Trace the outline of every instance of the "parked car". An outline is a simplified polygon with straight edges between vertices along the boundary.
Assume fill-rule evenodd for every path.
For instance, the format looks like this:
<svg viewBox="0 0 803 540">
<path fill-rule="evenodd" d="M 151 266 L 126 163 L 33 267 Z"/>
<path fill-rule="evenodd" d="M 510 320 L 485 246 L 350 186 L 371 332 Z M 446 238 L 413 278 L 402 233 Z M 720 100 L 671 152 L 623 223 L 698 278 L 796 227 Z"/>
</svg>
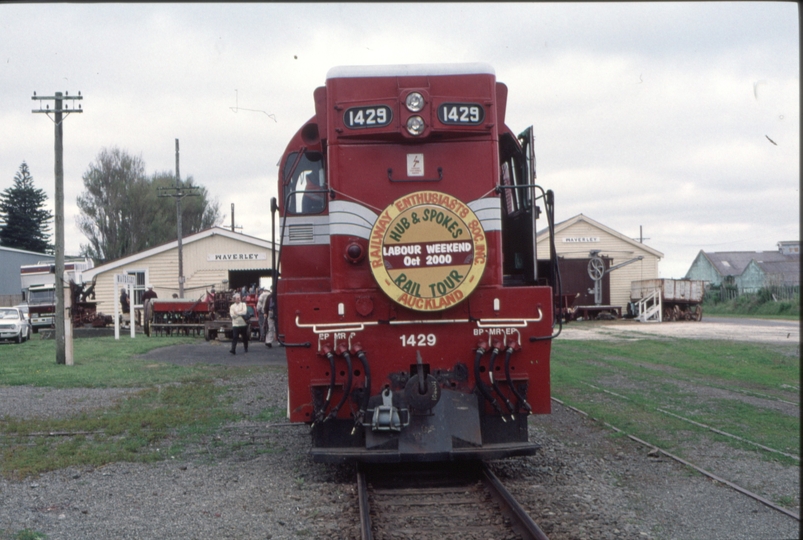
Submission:
<svg viewBox="0 0 803 540">
<path fill-rule="evenodd" d="M 0 307 L 0 340 L 12 340 L 17 343 L 21 343 L 29 339 L 31 330 L 30 323 L 26 318 L 24 313 L 20 308 L 14 307 Z"/>
<path fill-rule="evenodd" d="M 30 315 L 28 303 L 23 304 L 19 304 L 14 306 L 22 311 L 25 317 L 28 322 L 29 330 L 28 334 L 29 338 L 33 332 L 33 328 Z"/>
</svg>

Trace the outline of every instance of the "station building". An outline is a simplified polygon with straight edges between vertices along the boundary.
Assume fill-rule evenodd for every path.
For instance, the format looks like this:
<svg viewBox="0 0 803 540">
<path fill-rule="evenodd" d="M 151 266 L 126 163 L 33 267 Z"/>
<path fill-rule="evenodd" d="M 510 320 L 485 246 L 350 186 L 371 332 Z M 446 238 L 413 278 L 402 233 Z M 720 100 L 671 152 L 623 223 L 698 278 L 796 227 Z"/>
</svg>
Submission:
<svg viewBox="0 0 803 540">
<path fill-rule="evenodd" d="M 272 283 L 274 246 L 271 242 L 218 227 L 213 227 L 182 239 L 182 266 L 184 278 L 184 299 L 199 299 L 213 288 L 217 291 L 244 287 L 259 286 L 262 278 L 270 278 L 267 283 Z M 151 284 L 159 299 L 167 299 L 179 294 L 178 269 L 179 253 L 177 240 L 82 272 L 82 280 L 85 284 L 95 281 L 94 289 L 98 312 L 108 315 L 114 314 L 115 296 L 115 274 L 123 274 L 135 277 L 134 295 L 131 304 L 133 308 L 142 308 L 142 295 Z"/>
<path fill-rule="evenodd" d="M 604 275 L 602 281 L 603 305 L 620 306 L 624 311 L 630 300 L 631 282 L 659 278 L 659 263 L 664 254 L 638 241 L 628 237 L 582 214 L 580 214 L 555 225 L 555 236 L 556 252 L 559 259 L 564 296 L 572 296 L 574 306 L 591 306 L 595 305 L 593 292 L 594 282 L 588 272 L 588 266 L 594 251 L 604 260 L 606 270 L 623 263 L 633 261 Z M 548 230 L 544 230 L 537 235 L 537 250 L 539 260 L 550 258 Z"/>
</svg>

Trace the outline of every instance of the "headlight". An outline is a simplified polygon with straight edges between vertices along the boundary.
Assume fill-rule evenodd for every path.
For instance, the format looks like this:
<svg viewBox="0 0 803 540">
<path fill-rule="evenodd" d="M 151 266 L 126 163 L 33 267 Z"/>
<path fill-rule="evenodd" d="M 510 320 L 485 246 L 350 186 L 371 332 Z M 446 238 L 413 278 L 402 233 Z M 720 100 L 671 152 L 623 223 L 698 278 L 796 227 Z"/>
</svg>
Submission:
<svg viewBox="0 0 803 540">
<path fill-rule="evenodd" d="M 407 124 L 407 129 L 410 134 L 416 136 L 422 134 L 425 128 L 425 123 L 423 119 L 419 116 L 413 116 L 408 119 Z"/>
<path fill-rule="evenodd" d="M 421 111 L 423 107 L 425 102 L 423 97 L 420 93 L 416 92 L 412 92 L 407 95 L 405 103 L 409 111 L 413 112 L 417 112 Z"/>
</svg>

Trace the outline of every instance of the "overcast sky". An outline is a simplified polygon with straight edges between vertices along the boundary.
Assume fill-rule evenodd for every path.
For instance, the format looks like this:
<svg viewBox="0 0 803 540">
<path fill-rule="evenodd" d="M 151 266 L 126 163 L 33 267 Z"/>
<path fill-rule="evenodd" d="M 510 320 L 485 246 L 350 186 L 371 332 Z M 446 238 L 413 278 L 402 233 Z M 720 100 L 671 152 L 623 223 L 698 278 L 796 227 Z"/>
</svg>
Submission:
<svg viewBox="0 0 803 540">
<path fill-rule="evenodd" d="M 539 183 L 555 192 L 558 222 L 581 213 L 635 239 L 642 225 L 645 244 L 663 253 L 661 277 L 683 277 L 699 251 L 773 251 L 778 241 L 799 239 L 800 138 L 799 17 L 796 2 L 642 3 L 383 4 L 0 4 L 0 192 L 11 186 L 22 161 L 28 162 L 36 186 L 46 190 L 52 210 L 54 193 L 54 127 L 30 96 L 81 91 L 83 114 L 70 115 L 64 122 L 65 220 L 67 255 L 76 254 L 87 239 L 75 228 L 76 198 L 83 190 L 82 177 L 102 149 L 116 147 L 143 159 L 148 174 L 175 169 L 175 139 L 179 139 L 181 177 L 191 176 L 220 202 L 228 226 L 232 202 L 237 223 L 245 234 L 270 239 L 269 199 L 276 196 L 277 163 L 290 137 L 314 112 L 312 93 L 334 65 L 487 62 L 509 89 L 507 123 L 516 133 L 534 125 Z"/>
</svg>

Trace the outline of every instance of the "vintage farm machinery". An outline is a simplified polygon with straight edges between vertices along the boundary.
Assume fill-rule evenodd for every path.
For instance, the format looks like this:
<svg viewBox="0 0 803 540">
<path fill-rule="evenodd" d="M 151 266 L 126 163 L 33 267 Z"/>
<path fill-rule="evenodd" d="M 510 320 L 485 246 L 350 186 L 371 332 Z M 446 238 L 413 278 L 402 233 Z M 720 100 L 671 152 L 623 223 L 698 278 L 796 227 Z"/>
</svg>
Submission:
<svg viewBox="0 0 803 540">
<path fill-rule="evenodd" d="M 203 335 L 207 341 L 220 338 L 231 339 L 232 333 L 229 312 L 235 290 L 216 292 L 213 288 L 196 300 L 186 299 L 153 299 L 145 304 L 145 335 Z M 245 303 L 255 311 L 258 296 L 254 293 L 243 296 Z M 258 318 L 254 316 L 251 320 L 252 333 L 259 334 Z"/>
</svg>

